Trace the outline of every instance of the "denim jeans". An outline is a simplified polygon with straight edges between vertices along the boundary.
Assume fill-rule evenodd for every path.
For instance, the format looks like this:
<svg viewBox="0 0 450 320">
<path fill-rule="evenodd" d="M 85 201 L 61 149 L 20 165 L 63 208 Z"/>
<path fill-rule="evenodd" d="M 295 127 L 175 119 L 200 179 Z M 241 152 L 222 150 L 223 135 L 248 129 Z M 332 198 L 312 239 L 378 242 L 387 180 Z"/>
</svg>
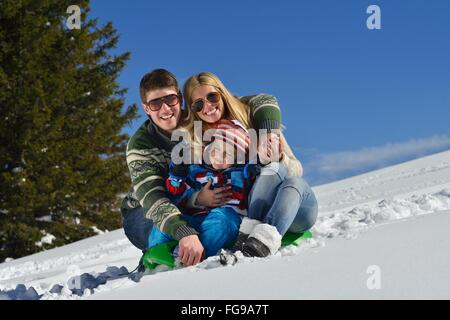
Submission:
<svg viewBox="0 0 450 320">
<path fill-rule="evenodd" d="M 312 190 L 305 180 L 301 177 L 292 177 L 287 175 L 287 167 L 280 163 L 278 164 L 270 164 L 262 168 L 260 176 L 256 179 L 249 196 L 249 201 L 248 214 L 249 218 L 256 219 L 274 226 L 282 236 L 288 231 L 295 232 L 302 232 L 311 228 L 314 224 L 317 218 L 318 212 L 318 206 L 316 198 Z"/>
<path fill-rule="evenodd" d="M 189 225 L 198 231 L 200 240 L 205 250 L 205 258 L 216 255 L 220 249 L 231 246 L 236 239 L 241 221 L 240 217 L 234 209 L 229 207 L 220 207 L 218 208 L 211 209 L 209 213 L 195 216 L 187 215 L 183 215 L 183 219 L 187 221 Z M 169 235 L 162 232 L 154 225 L 152 231 L 148 239 L 148 248 L 173 240 Z M 178 251 L 178 247 L 174 250 Z"/>
<path fill-rule="evenodd" d="M 148 249 L 148 238 L 153 226 L 152 220 L 148 219 L 144 216 L 144 212 L 142 206 L 137 208 L 128 210 L 127 212 L 122 214 L 122 219 L 123 227 L 125 234 L 132 244 L 144 252 Z"/>
</svg>

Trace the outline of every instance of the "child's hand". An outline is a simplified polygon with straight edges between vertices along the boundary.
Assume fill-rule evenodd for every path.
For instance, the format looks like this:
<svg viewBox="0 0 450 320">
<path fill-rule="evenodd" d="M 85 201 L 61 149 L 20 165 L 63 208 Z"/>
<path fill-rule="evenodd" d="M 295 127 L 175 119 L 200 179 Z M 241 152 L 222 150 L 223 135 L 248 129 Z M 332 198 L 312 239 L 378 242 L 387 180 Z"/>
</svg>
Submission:
<svg viewBox="0 0 450 320">
<path fill-rule="evenodd" d="M 206 185 L 202 188 L 196 200 L 196 205 L 208 207 L 218 207 L 222 206 L 228 202 L 231 198 L 231 187 L 228 186 L 214 189 L 211 189 L 212 180 L 209 180 Z"/>
</svg>

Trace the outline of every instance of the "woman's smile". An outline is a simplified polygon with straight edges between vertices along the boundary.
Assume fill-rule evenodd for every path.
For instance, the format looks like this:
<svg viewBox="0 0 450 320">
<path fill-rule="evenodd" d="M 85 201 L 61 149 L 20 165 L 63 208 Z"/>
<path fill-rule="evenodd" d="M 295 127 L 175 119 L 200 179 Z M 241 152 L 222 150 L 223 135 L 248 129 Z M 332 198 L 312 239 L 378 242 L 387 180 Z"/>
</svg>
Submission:
<svg viewBox="0 0 450 320">
<path fill-rule="evenodd" d="M 219 110 L 218 106 L 213 107 L 210 111 L 209 111 L 205 113 L 206 116 L 210 116 L 212 115 Z"/>
</svg>

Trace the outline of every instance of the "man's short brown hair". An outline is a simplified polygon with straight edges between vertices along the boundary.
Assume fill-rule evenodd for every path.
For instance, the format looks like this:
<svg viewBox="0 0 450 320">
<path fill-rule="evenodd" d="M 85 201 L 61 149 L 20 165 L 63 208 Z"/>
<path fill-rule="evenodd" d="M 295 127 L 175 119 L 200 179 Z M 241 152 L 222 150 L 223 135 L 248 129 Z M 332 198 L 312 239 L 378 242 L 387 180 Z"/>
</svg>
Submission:
<svg viewBox="0 0 450 320">
<path fill-rule="evenodd" d="M 145 101 L 147 92 L 156 89 L 171 87 L 174 87 L 177 92 L 180 93 L 180 89 L 179 88 L 178 83 L 174 75 L 170 72 L 164 69 L 156 69 L 144 75 L 140 83 L 140 94 L 142 102 L 145 103 L 148 101 Z"/>
</svg>

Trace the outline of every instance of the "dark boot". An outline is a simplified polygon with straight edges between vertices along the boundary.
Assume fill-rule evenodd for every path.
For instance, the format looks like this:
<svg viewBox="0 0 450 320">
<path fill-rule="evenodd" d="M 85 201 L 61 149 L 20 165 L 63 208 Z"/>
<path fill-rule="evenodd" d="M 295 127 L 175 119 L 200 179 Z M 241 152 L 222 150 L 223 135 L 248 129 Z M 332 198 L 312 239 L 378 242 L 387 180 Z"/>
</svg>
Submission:
<svg viewBox="0 0 450 320">
<path fill-rule="evenodd" d="M 263 243 L 257 239 L 253 238 L 248 238 L 241 250 L 244 256 L 249 257 L 266 257 L 271 254 L 270 253 L 270 249 Z"/>
<path fill-rule="evenodd" d="M 256 225 L 261 224 L 261 221 L 244 217 L 244 218 L 241 223 L 238 234 L 237 239 L 234 245 L 231 250 L 234 252 L 238 251 L 242 251 L 243 246 L 249 235 L 252 232 Z"/>
<path fill-rule="evenodd" d="M 241 251 L 245 256 L 250 257 L 266 257 L 277 252 L 281 245 L 281 239 L 282 237 L 274 226 L 267 224 L 258 224 L 253 230 L 250 234 L 248 238 L 245 242 Z"/>
</svg>

